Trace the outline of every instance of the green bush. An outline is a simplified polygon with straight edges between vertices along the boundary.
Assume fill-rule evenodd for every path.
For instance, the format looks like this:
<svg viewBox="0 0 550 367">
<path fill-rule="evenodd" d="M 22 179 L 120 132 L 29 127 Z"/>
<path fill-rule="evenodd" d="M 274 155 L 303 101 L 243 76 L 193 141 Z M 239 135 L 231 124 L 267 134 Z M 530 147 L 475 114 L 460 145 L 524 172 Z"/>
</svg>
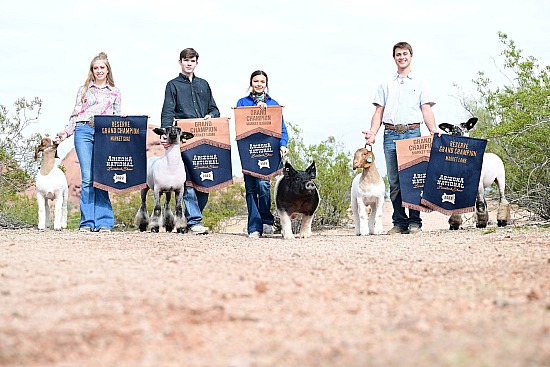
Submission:
<svg viewBox="0 0 550 367">
<path fill-rule="evenodd" d="M 505 71 L 511 73 L 508 85 L 492 88 L 491 81 L 483 72 L 479 72 L 476 80 L 474 80 L 481 97 L 479 102 L 468 98 L 463 104 L 468 111 L 480 118 L 479 128 L 470 135 L 489 139 L 488 150 L 500 155 L 506 167 L 507 195 L 510 201 L 525 207 L 545 219 L 550 219 L 550 201 L 548 193 L 550 189 L 550 163 L 549 156 L 550 136 L 550 66 L 540 67 L 533 56 L 524 57 L 513 41 L 508 39 L 507 35 L 499 32 L 500 42 L 506 47 L 502 53 Z"/>
</svg>

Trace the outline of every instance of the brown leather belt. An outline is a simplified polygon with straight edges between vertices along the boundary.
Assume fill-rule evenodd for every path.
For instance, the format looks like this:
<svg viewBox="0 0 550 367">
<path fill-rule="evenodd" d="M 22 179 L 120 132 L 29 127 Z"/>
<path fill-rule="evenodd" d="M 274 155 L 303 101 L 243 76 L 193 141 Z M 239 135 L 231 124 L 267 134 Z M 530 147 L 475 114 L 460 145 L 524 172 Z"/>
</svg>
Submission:
<svg viewBox="0 0 550 367">
<path fill-rule="evenodd" d="M 416 129 L 420 127 L 420 123 L 414 123 L 412 124 L 406 124 L 408 125 L 402 124 L 393 125 L 391 124 L 384 124 L 386 129 L 393 130 L 399 133 L 404 133 L 407 131 Z"/>
</svg>

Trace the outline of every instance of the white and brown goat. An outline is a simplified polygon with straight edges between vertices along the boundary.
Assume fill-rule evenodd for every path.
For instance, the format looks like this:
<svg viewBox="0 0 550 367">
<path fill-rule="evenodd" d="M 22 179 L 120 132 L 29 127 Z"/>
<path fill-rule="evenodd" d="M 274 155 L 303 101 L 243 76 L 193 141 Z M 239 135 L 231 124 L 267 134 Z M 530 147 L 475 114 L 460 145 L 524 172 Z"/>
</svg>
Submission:
<svg viewBox="0 0 550 367">
<path fill-rule="evenodd" d="M 361 168 L 364 170 L 353 179 L 351 190 L 351 206 L 354 216 L 355 234 L 364 236 L 370 234 L 374 234 L 378 235 L 383 233 L 383 208 L 385 192 L 385 184 L 376 167 L 374 153 L 370 150 L 366 148 L 360 148 L 355 152 L 353 162 L 353 170 Z M 368 212 L 368 207 L 370 207 L 370 215 Z"/>
<path fill-rule="evenodd" d="M 500 227 L 507 225 L 510 217 L 510 207 L 505 195 L 505 170 L 504 165 L 500 157 L 492 153 L 485 153 L 483 159 L 480 178 L 476 200 L 476 228 L 486 228 L 489 218 L 486 199 L 485 201 L 485 189 L 489 187 L 495 181 L 499 191 L 499 205 L 497 213 L 497 225 Z M 474 117 L 465 122 L 458 125 L 446 123 L 439 124 L 439 128 L 450 134 L 458 136 L 469 136 L 469 131 L 473 129 L 478 120 Z M 458 230 L 463 221 L 461 214 L 454 214 L 449 218 L 450 230 Z"/>
<path fill-rule="evenodd" d="M 36 193 L 38 208 L 38 229 L 43 230 L 50 226 L 51 212 L 49 202 L 50 200 L 54 201 L 54 230 L 60 230 L 67 227 L 67 216 L 68 186 L 65 174 L 60 168 L 55 165 L 55 159 L 58 158 L 57 149 L 59 142 L 46 137 L 42 139 L 35 151 L 34 160 L 38 160 L 39 153 L 42 153 L 42 158 L 40 168 L 36 178 Z"/>
</svg>

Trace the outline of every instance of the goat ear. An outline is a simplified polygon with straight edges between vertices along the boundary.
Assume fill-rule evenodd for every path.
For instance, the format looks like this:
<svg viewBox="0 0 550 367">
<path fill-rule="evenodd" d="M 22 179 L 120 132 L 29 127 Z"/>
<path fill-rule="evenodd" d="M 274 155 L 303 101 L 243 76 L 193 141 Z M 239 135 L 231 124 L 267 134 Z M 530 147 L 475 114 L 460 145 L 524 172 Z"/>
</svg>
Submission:
<svg viewBox="0 0 550 367">
<path fill-rule="evenodd" d="M 165 129 L 161 128 L 155 128 L 154 127 L 153 132 L 160 136 L 165 135 L 166 132 Z"/>
<path fill-rule="evenodd" d="M 438 127 L 447 133 L 452 133 L 453 129 L 453 125 L 449 123 L 440 123 Z"/>
<path fill-rule="evenodd" d="M 192 139 L 194 136 L 195 135 L 189 132 L 182 131 L 181 133 L 180 140 L 183 141 Z"/>
<path fill-rule="evenodd" d="M 366 163 L 370 164 L 374 163 L 375 159 L 375 157 L 373 153 L 371 152 L 373 151 L 369 151 L 367 154 L 366 160 L 365 158 Z"/>
<path fill-rule="evenodd" d="M 475 125 L 478 121 L 478 118 L 474 117 L 473 117 L 469 119 L 464 125 L 467 130 L 471 130 Z"/>
<path fill-rule="evenodd" d="M 313 161 L 310 166 L 306 169 L 306 173 L 310 176 L 311 179 L 315 179 L 316 177 L 316 170 L 315 161 Z"/>
<path fill-rule="evenodd" d="M 35 162 L 38 158 L 38 153 L 44 150 L 44 145 L 45 147 L 44 140 L 45 139 L 42 139 L 39 145 L 36 147 L 34 157 Z"/>
</svg>

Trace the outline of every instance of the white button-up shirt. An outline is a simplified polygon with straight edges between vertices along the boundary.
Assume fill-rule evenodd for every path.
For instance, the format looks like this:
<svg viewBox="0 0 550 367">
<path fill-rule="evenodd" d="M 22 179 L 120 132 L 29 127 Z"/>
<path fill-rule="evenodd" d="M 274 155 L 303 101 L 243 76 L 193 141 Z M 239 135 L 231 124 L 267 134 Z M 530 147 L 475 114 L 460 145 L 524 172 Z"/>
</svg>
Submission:
<svg viewBox="0 0 550 367">
<path fill-rule="evenodd" d="M 423 123 L 423 118 L 421 108 L 422 105 L 428 103 L 433 106 L 435 102 L 426 84 L 422 79 L 411 73 L 404 77 L 396 73 L 391 79 L 381 84 L 376 93 L 374 99 L 373 104 L 383 106 L 384 110 L 382 118 L 382 123 L 395 125 L 400 124 L 406 124 Z"/>
</svg>

